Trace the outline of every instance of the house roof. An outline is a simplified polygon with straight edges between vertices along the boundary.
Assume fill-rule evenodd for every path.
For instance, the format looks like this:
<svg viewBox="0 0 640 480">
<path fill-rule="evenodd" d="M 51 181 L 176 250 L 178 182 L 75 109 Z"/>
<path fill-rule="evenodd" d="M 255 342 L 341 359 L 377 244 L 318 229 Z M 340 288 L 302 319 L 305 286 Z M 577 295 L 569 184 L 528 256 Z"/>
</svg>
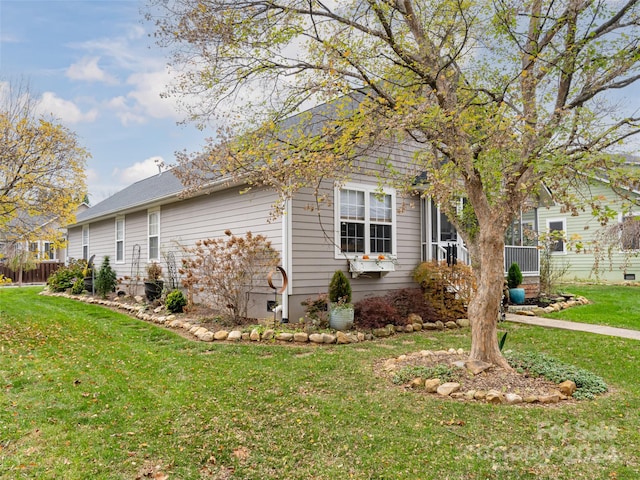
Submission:
<svg viewBox="0 0 640 480">
<path fill-rule="evenodd" d="M 91 207 L 77 214 L 76 219 L 76 225 L 84 223 L 102 217 L 118 214 L 130 209 L 137 208 L 171 198 L 175 198 L 185 188 L 176 176 L 169 170 L 139 181 L 129 186 Z"/>
</svg>

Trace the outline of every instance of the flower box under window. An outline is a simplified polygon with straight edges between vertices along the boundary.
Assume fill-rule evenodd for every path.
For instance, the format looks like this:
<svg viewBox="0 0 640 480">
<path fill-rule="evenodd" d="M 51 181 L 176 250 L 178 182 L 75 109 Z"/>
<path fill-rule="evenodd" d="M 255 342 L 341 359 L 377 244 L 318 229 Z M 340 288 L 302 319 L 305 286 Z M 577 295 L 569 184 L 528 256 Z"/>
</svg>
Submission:
<svg viewBox="0 0 640 480">
<path fill-rule="evenodd" d="M 366 275 L 376 273 L 381 277 L 385 275 L 389 272 L 395 271 L 396 261 L 394 258 L 386 257 L 382 258 L 378 257 L 365 258 L 367 257 L 356 257 L 349 260 L 349 270 L 353 278 L 356 278 L 361 275 Z"/>
</svg>

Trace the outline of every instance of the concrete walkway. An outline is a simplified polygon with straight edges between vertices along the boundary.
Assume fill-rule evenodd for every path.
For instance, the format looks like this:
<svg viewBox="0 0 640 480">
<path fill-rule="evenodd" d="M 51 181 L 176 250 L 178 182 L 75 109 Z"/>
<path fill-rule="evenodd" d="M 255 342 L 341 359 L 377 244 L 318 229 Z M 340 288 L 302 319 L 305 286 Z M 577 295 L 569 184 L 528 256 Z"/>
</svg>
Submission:
<svg viewBox="0 0 640 480">
<path fill-rule="evenodd" d="M 582 323 L 553 319 L 539 317 L 535 317 L 513 314 L 506 314 L 506 320 L 511 322 L 553 328 L 587 332 L 592 333 L 611 336 L 640 340 L 640 330 L 632 330 L 614 327 L 599 325 Z"/>
</svg>

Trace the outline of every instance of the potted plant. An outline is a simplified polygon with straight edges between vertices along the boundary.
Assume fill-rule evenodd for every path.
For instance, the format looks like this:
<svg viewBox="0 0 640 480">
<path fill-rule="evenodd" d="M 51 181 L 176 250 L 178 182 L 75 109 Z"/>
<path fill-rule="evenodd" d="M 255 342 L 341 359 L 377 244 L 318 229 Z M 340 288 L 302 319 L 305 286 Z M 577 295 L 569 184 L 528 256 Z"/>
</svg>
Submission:
<svg viewBox="0 0 640 480">
<path fill-rule="evenodd" d="M 352 290 L 348 279 L 342 270 L 337 270 L 332 277 L 329 287 L 329 299 L 330 303 L 329 320 L 330 327 L 339 330 L 348 330 L 353 326 L 354 316 L 354 308 L 351 302 L 352 296 Z"/>
<path fill-rule="evenodd" d="M 523 276 L 519 267 L 518 263 L 512 263 L 508 270 L 507 279 L 507 283 L 509 290 L 509 297 L 511 302 L 519 305 L 524 304 L 525 300 L 525 291 L 523 288 L 519 288 L 523 280 Z"/>
<path fill-rule="evenodd" d="M 147 265 L 146 273 L 147 271 L 147 276 L 144 282 L 145 288 L 145 294 L 148 300 L 151 302 L 157 299 L 161 296 L 164 285 L 164 283 L 161 279 L 162 273 L 162 268 L 160 264 L 156 262 L 152 262 Z"/>
</svg>

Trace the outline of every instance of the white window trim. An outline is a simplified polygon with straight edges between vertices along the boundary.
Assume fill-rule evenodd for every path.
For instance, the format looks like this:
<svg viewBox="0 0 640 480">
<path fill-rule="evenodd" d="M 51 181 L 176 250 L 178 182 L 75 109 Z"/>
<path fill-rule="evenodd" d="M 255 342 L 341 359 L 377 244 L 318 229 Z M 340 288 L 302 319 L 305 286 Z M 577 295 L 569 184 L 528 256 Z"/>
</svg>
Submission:
<svg viewBox="0 0 640 480">
<path fill-rule="evenodd" d="M 148 262 L 156 262 L 160 260 L 160 246 L 161 230 L 160 226 L 161 222 L 160 209 L 159 207 L 147 210 L 147 258 Z M 157 213 L 158 221 L 157 235 L 158 241 L 158 257 L 151 257 L 150 253 L 150 241 L 151 237 L 149 229 L 150 227 L 150 221 L 149 221 L 151 214 L 155 214 L 153 213 Z"/>
<path fill-rule="evenodd" d="M 334 187 L 334 259 L 352 259 L 364 255 L 370 255 L 370 229 L 369 231 L 370 219 L 369 199 L 371 193 L 383 193 L 391 196 L 391 233 L 392 251 L 390 255 L 394 260 L 397 256 L 397 225 L 396 202 L 396 190 L 392 188 L 384 188 L 380 189 L 377 185 L 372 185 L 353 183 L 348 183 Z M 352 190 L 363 191 L 365 195 L 365 252 L 361 253 L 357 253 L 353 252 L 343 253 L 340 248 L 341 242 L 341 232 L 340 225 L 341 221 L 340 208 L 340 194 L 341 190 Z"/>
<path fill-rule="evenodd" d="M 561 222 L 563 226 L 562 231 L 564 232 L 563 245 L 562 243 L 563 249 L 562 251 L 554 251 L 550 253 L 553 255 L 567 255 L 567 237 L 568 239 L 567 230 L 567 220 L 565 216 L 560 218 L 550 218 L 546 220 L 547 233 L 551 234 L 550 224 L 554 222 Z"/>
<path fill-rule="evenodd" d="M 81 258 L 86 259 L 84 260 L 89 260 L 90 256 L 90 232 L 89 225 L 83 225 L 82 227 L 82 231 L 81 236 L 82 234 L 81 245 L 82 243 L 81 250 Z M 85 247 L 87 247 L 87 251 L 86 258 L 85 257 L 84 251 Z M 85 240 L 86 238 L 86 242 L 85 244 Z M 85 234 L 86 231 L 86 236 Z"/>
<path fill-rule="evenodd" d="M 640 216 L 640 212 L 636 211 L 632 211 L 627 214 L 618 213 L 618 223 L 621 227 L 625 217 L 636 217 Z M 623 248 L 622 241 L 622 231 L 620 230 L 619 236 L 620 240 L 619 249 L 620 253 L 636 252 L 640 252 L 640 249 L 627 249 Z"/>
<path fill-rule="evenodd" d="M 116 264 L 122 264 L 126 263 L 125 241 L 126 235 L 125 231 L 126 226 L 125 217 L 123 216 L 118 216 L 115 220 L 115 245 L 114 258 Z M 122 221 L 122 239 L 118 240 L 118 222 Z M 121 241 L 122 243 L 122 259 L 118 260 L 118 242 Z"/>
</svg>

